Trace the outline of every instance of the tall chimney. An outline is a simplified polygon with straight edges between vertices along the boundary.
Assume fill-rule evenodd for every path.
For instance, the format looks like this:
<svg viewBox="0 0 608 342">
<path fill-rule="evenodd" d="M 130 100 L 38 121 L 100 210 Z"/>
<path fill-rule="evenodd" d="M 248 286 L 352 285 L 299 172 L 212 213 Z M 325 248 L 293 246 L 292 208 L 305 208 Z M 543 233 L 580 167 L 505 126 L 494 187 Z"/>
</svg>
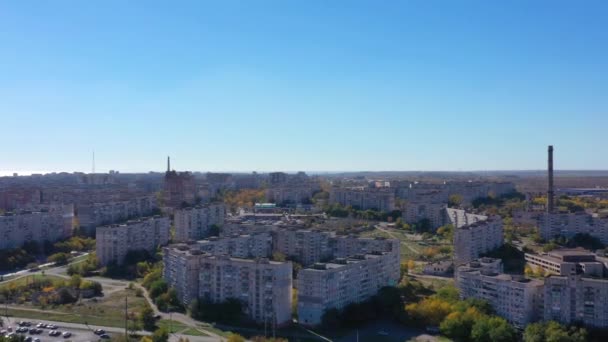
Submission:
<svg viewBox="0 0 608 342">
<path fill-rule="evenodd" d="M 168 155 L 167 160 L 167 172 L 170 172 L 170 158 Z"/>
<path fill-rule="evenodd" d="M 547 212 L 551 214 L 554 210 L 554 195 L 553 160 L 553 146 L 549 144 L 548 149 L 548 180 L 547 203 Z"/>
</svg>

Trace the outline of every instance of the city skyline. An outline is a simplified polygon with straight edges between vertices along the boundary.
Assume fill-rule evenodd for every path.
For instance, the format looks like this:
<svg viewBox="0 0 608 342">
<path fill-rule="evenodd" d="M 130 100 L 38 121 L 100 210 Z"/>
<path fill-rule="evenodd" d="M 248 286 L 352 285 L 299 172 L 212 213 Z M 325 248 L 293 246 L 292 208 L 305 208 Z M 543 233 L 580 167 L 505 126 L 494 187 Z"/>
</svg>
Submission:
<svg viewBox="0 0 608 342">
<path fill-rule="evenodd" d="M 228 2 L 184 2 L 180 4 L 108 1 L 103 3 L 37 3 L 22 1 L 0 5 L 0 107 L 5 143 L 0 172 L 26 174 L 28 170 L 91 172 L 91 151 L 96 150 L 97 171 L 134 172 L 163 171 L 163 158 L 171 154 L 177 170 L 241 171 L 300 170 L 338 171 L 423 170 L 540 170 L 544 168 L 544 147 L 554 143 L 559 158 L 555 169 L 608 170 L 608 160 L 592 152 L 603 143 L 603 130 L 608 123 L 607 103 L 608 49 L 605 42 L 607 4 L 596 0 L 577 5 L 564 1 L 514 2 L 503 4 L 474 1 L 465 3 L 391 2 L 380 4 L 362 1 L 343 3 L 256 2 L 239 4 Z"/>
</svg>

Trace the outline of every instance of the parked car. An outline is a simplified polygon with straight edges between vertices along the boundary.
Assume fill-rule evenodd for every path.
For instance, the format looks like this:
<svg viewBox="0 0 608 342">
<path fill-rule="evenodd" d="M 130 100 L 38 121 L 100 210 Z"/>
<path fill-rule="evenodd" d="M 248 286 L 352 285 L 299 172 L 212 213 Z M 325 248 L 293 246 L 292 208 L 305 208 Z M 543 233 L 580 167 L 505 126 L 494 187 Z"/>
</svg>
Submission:
<svg viewBox="0 0 608 342">
<path fill-rule="evenodd" d="M 102 335 L 106 333 L 105 330 L 101 329 L 98 329 L 94 330 L 94 333 L 97 335 Z"/>
</svg>

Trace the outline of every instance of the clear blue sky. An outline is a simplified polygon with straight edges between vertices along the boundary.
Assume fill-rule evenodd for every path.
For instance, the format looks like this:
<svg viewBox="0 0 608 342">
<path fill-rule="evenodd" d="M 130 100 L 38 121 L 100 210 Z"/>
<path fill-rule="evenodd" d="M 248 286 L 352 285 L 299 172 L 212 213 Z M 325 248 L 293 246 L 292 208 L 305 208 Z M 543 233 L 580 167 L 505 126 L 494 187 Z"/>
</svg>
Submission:
<svg viewBox="0 0 608 342">
<path fill-rule="evenodd" d="M 2 148 L 0 170 L 90 171 L 92 149 L 96 150 L 97 171 L 163 171 L 168 154 L 177 170 L 461 170 L 544 169 L 547 143 L 556 145 L 556 169 L 607 169 L 608 100 L 608 1 L 426 1 L 315 1 L 35 1 L 0 1 L 0 120 Z"/>
</svg>

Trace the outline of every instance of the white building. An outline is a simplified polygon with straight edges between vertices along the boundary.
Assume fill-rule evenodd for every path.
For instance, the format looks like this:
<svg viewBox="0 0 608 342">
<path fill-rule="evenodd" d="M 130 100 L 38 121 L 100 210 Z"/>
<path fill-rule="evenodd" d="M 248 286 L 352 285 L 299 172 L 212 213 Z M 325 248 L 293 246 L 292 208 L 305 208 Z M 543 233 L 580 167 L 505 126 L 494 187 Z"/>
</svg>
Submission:
<svg viewBox="0 0 608 342">
<path fill-rule="evenodd" d="M 495 262 L 490 262 L 489 258 L 485 263 L 473 262 L 458 267 L 456 274 L 456 283 L 460 291 L 461 299 L 474 298 L 482 299 L 489 302 L 497 314 L 505 319 L 516 327 L 522 329 L 537 318 L 537 308 L 542 302 L 543 281 L 533 280 L 501 273 Z"/>
<path fill-rule="evenodd" d="M 188 305 L 193 300 L 198 298 L 200 262 L 205 254 L 193 245 L 178 244 L 163 248 L 163 276 L 170 287 L 175 288 L 182 303 Z"/>
<path fill-rule="evenodd" d="M 225 205 L 220 203 L 206 205 L 174 210 L 175 240 L 181 242 L 193 240 L 198 240 L 209 236 L 211 225 L 223 226 L 226 213 Z"/>
<path fill-rule="evenodd" d="M 257 234 L 235 235 L 229 237 L 217 238 L 213 237 L 206 240 L 201 240 L 196 242 L 196 247 L 202 251 L 210 254 L 219 256 L 221 255 L 239 258 L 266 258 L 272 256 L 272 236 L 268 233 L 255 233 Z"/>
<path fill-rule="evenodd" d="M 330 192 L 329 204 L 339 204 L 343 206 L 351 206 L 363 210 L 371 209 L 385 212 L 389 212 L 395 210 L 395 195 L 394 191 L 387 188 L 370 188 L 366 187 L 344 188 L 333 187 Z"/>
<path fill-rule="evenodd" d="M 5 249 L 19 248 L 26 242 L 32 242 L 43 243 L 46 241 L 53 242 L 71 237 L 72 233 L 73 209 L 73 205 L 61 205 L 63 206 L 52 207 L 47 210 L 37 211 L 24 211 L 16 213 L 7 213 L 0 215 L 0 250 Z"/>
<path fill-rule="evenodd" d="M 156 200 L 154 196 L 141 196 L 126 200 L 118 201 L 113 201 L 84 204 L 79 204 L 77 208 L 77 214 L 80 226 L 82 228 L 89 232 L 93 232 L 95 227 L 117 223 L 128 220 L 151 215 L 157 208 Z"/>
<path fill-rule="evenodd" d="M 455 265 L 458 265 L 469 262 L 477 258 L 481 255 L 499 247 L 503 245 L 503 231 L 502 220 L 499 216 L 491 217 L 484 221 L 477 221 L 473 223 L 459 227 L 454 229 L 454 259 Z"/>
<path fill-rule="evenodd" d="M 170 221 L 168 217 L 155 216 L 127 222 L 123 224 L 114 225 L 99 227 L 96 230 L 96 254 L 99 261 L 103 266 L 114 260 L 118 264 L 123 263 L 125 257 L 129 251 L 145 250 L 153 254 L 157 247 L 166 245 L 169 240 Z"/>
<path fill-rule="evenodd" d="M 205 256 L 200 260 L 199 281 L 199 299 L 214 302 L 222 302 L 232 298 L 238 299 L 244 303 L 244 313 L 257 322 L 271 325 L 282 325 L 291 321 L 292 285 L 292 262 L 277 262 L 266 259 L 243 259 L 220 256 Z"/>
<path fill-rule="evenodd" d="M 332 250 L 330 244 L 331 233 L 306 230 L 300 230 L 282 229 L 276 231 L 274 235 L 273 249 L 282 253 L 295 259 L 300 263 L 306 266 L 322 260 L 331 259 L 332 255 Z"/>
<path fill-rule="evenodd" d="M 540 232 L 540 236 L 547 241 L 559 236 L 571 237 L 579 233 L 586 234 L 596 237 L 604 244 L 608 244 L 608 219 L 599 217 L 583 212 L 578 213 L 546 213 L 540 216 L 539 226 Z"/>
<path fill-rule="evenodd" d="M 545 278 L 544 295 L 544 319 L 557 321 L 564 324 L 582 323 L 586 326 L 598 328 L 608 328 L 608 279 L 594 278 L 583 275 L 578 275 L 560 276 L 552 275 Z"/>
<path fill-rule="evenodd" d="M 347 258 L 341 258 L 329 263 L 317 263 L 312 267 L 301 270 L 298 275 L 298 315 L 300 323 L 306 325 L 319 325 L 325 311 L 332 308 L 341 309 L 350 303 L 363 301 L 374 295 L 384 286 L 395 286 L 399 280 L 399 263 L 395 264 L 391 253 L 376 253 L 372 254 L 362 255 Z"/>
<path fill-rule="evenodd" d="M 558 249 L 547 253 L 538 254 L 526 253 L 525 257 L 527 264 L 535 268 L 540 268 L 548 273 L 557 275 L 568 276 L 579 274 L 585 274 L 589 276 L 603 277 L 605 265 L 601 262 L 597 261 L 594 253 L 580 249 Z"/>
</svg>

